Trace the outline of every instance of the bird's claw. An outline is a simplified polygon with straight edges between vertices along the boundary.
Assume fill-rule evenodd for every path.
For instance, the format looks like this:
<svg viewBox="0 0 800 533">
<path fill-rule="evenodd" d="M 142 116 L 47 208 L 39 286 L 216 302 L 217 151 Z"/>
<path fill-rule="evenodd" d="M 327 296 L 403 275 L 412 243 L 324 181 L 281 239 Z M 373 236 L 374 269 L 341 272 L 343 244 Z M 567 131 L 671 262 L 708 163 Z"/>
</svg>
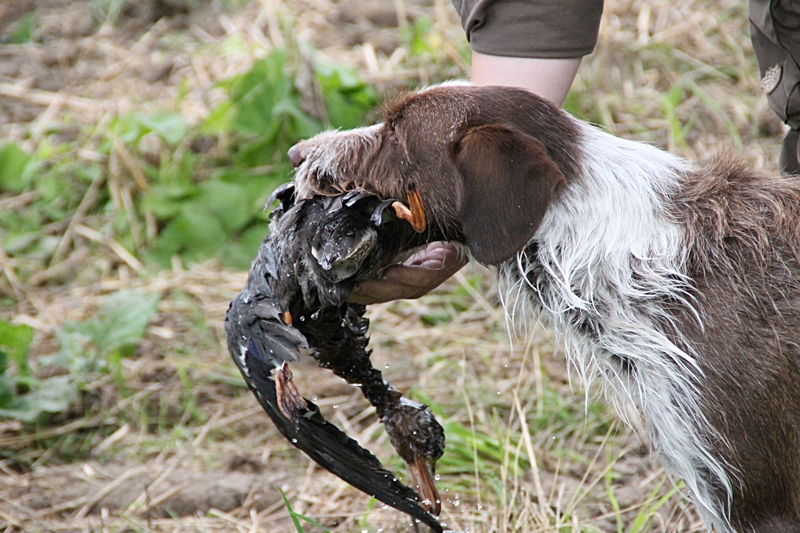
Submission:
<svg viewBox="0 0 800 533">
<path fill-rule="evenodd" d="M 417 455 L 413 464 L 409 464 L 409 470 L 418 493 L 422 499 L 421 504 L 426 511 L 436 516 L 440 515 L 441 509 L 441 499 L 435 484 L 435 475 L 434 470 L 435 460 Z"/>
<path fill-rule="evenodd" d="M 292 380 L 293 375 L 285 362 L 274 369 L 274 375 L 276 392 L 278 407 L 282 414 L 288 419 L 297 427 L 299 418 L 302 413 L 308 411 L 308 406 L 305 400 L 297 389 Z"/>
</svg>

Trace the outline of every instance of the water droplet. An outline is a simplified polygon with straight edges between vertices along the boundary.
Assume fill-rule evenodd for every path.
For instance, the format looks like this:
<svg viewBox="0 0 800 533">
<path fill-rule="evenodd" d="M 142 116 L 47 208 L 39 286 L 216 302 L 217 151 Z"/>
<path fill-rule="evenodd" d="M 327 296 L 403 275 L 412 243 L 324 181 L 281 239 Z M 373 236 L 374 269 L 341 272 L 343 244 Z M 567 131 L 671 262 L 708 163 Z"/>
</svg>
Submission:
<svg viewBox="0 0 800 533">
<path fill-rule="evenodd" d="M 435 482 L 440 480 L 440 476 L 441 475 L 437 474 L 434 477 Z"/>
<path fill-rule="evenodd" d="M 297 439 L 296 438 L 292 438 L 291 441 L 294 445 L 295 444 L 297 443 Z"/>
<path fill-rule="evenodd" d="M 385 363 L 384 366 L 385 369 L 389 369 L 390 367 L 391 366 L 387 363 Z"/>
<path fill-rule="evenodd" d="M 338 407 L 338 404 L 335 404 L 331 407 L 333 407 L 333 409 L 338 409 L 339 405 Z"/>
<path fill-rule="evenodd" d="M 300 316 L 299 319 L 302 322 L 306 321 L 305 320 L 305 316 Z"/>
<path fill-rule="evenodd" d="M 316 320 L 319 318 L 320 314 L 318 311 L 313 313 L 310 316 L 311 320 Z"/>
</svg>

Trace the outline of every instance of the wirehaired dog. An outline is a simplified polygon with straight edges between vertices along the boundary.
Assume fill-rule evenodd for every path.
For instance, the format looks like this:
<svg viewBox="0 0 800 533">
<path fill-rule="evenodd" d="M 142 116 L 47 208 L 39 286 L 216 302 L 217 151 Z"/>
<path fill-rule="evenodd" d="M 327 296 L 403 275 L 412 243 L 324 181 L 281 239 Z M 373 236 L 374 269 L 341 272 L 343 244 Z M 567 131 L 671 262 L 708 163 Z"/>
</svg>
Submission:
<svg viewBox="0 0 800 533">
<path fill-rule="evenodd" d="M 411 183 L 422 199 L 426 217 L 479 262 L 496 266 L 508 289 L 507 312 L 539 310 L 563 337 L 569 358 L 586 382 L 599 375 L 620 413 L 625 402 L 632 402 L 644 419 L 652 447 L 669 470 L 684 481 L 708 528 L 719 532 L 800 531 L 800 181 L 792 177 L 764 175 L 726 153 L 702 169 L 652 146 L 617 138 L 571 116 L 542 99 L 523 90 L 450 83 L 409 94 L 387 109 L 383 122 L 372 127 L 323 133 L 290 149 L 299 194 L 329 194 L 360 187 L 386 197 L 402 198 Z"/>
</svg>

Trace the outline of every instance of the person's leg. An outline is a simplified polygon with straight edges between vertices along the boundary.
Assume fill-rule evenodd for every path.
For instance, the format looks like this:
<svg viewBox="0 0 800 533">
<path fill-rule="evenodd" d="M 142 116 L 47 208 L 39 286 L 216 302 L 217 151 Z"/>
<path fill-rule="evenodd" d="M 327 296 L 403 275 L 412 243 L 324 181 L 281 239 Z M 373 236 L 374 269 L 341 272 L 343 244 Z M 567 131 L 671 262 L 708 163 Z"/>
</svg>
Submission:
<svg viewBox="0 0 800 533">
<path fill-rule="evenodd" d="M 784 139 L 779 160 L 779 165 L 782 171 L 788 174 L 800 174 L 800 3 L 796 0 L 750 0 L 750 17 L 751 37 L 762 78 L 762 85 L 771 108 L 791 128 Z"/>
</svg>

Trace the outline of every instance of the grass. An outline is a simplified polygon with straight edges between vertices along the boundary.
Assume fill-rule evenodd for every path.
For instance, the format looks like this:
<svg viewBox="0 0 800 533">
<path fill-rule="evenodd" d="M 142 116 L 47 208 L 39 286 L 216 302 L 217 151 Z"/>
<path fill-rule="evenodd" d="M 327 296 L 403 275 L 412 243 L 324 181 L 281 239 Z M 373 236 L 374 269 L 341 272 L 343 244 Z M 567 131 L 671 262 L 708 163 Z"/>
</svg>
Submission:
<svg viewBox="0 0 800 533">
<path fill-rule="evenodd" d="M 285 151 L 294 141 L 328 127 L 350 127 L 376 120 L 382 100 L 408 87 L 468 75 L 468 47 L 453 11 L 445 0 L 390 5 L 328 0 L 186 3 L 189 12 L 150 20 L 152 12 L 123 1 L 87 0 L 56 9 L 41 5 L 0 30 L 7 65 L 37 65 L 37 78 L 5 73 L 0 82 L 0 415 L 0 527 L 9 531 L 409 531 L 410 521 L 314 467 L 278 435 L 243 384 L 226 352 L 222 322 L 227 303 L 244 285 L 245 269 L 265 231 L 264 201 L 274 185 L 291 177 Z M 575 388 L 552 333 L 542 326 L 510 339 L 490 272 L 472 265 L 433 294 L 419 300 L 371 307 L 373 359 L 392 383 L 433 408 L 446 429 L 447 449 L 438 466 L 444 522 L 457 531 L 632 532 L 695 531 L 700 519 L 640 440 L 594 392 Z M 781 131 L 758 88 L 757 71 L 747 37 L 746 7 L 730 0 L 687 3 L 608 1 L 598 51 L 585 59 L 565 108 L 615 134 L 652 143 L 700 161 L 727 144 L 738 147 L 750 161 L 775 170 Z M 376 418 L 357 392 L 311 364 L 292 367 L 300 390 L 322 407 L 327 417 L 376 453 L 391 470 L 406 475 Z M 56 51 L 53 37 L 77 20 L 90 21 L 88 35 L 67 37 Z"/>
</svg>

